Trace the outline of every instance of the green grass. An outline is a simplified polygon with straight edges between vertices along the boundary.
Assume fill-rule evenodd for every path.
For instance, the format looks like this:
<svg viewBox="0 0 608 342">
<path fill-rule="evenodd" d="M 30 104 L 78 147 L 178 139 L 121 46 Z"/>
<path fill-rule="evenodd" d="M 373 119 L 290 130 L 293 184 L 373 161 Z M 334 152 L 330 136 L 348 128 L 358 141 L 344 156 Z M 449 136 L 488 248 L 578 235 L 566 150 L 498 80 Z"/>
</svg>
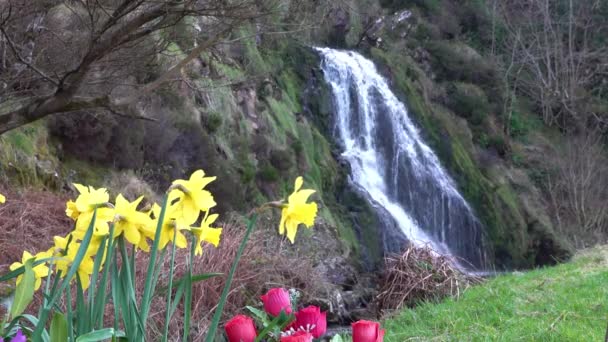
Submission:
<svg viewBox="0 0 608 342">
<path fill-rule="evenodd" d="M 413 309 L 408 309 L 382 322 L 388 334 L 384 340 L 390 342 L 405 341 L 603 341 L 608 318 L 608 246 L 580 252 L 571 262 L 554 267 L 540 269 L 524 273 L 509 274 L 497 277 L 481 285 L 470 288 L 458 299 L 448 299 L 440 303 L 425 303 Z"/>
</svg>

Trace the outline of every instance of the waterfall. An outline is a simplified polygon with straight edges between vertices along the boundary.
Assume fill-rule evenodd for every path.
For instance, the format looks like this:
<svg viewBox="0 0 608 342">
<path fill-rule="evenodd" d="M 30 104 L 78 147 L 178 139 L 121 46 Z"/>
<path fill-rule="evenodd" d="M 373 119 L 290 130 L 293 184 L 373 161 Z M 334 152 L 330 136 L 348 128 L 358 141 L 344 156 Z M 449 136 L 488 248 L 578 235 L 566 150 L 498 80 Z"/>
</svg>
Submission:
<svg viewBox="0 0 608 342">
<path fill-rule="evenodd" d="M 409 241 L 416 245 L 428 245 L 438 253 L 453 256 L 460 267 L 478 270 L 487 269 L 488 263 L 484 246 L 483 227 L 466 201 L 460 194 L 454 181 L 443 168 L 434 152 L 423 140 L 419 131 L 410 118 L 406 107 L 393 93 L 384 79 L 378 72 L 373 62 L 354 52 L 335 50 L 327 48 L 317 48 L 321 56 L 324 76 L 333 93 L 334 111 L 334 134 L 342 149 L 342 156 L 351 167 L 350 182 L 377 210 L 382 222 L 392 222 Z M 385 246 L 393 246 L 395 241 L 385 241 Z"/>
</svg>

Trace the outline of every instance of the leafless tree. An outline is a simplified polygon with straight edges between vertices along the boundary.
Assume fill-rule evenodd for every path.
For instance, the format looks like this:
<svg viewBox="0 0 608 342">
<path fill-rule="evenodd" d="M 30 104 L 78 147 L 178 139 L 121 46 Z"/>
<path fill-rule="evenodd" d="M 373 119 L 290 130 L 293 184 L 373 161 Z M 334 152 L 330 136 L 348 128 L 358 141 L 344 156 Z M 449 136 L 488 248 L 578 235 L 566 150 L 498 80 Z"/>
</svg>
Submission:
<svg viewBox="0 0 608 342">
<path fill-rule="evenodd" d="M 277 8 L 279 0 L 53 0 L 0 0 L 0 134 L 52 114 L 93 109 L 103 109 L 118 115 L 147 118 L 132 109 L 142 95 L 152 92 L 163 84 L 178 77 L 184 66 L 222 39 L 244 22 L 259 18 Z M 176 34 L 196 30 L 196 42 L 187 50 L 166 70 L 156 70 L 158 55 L 171 50 L 170 44 Z"/>
<path fill-rule="evenodd" d="M 588 125 L 590 118 L 593 125 L 606 125 L 606 115 L 596 103 L 599 99 L 594 96 L 592 89 L 603 81 L 608 71 L 608 46 L 604 43 L 604 38 L 608 32 L 608 23 L 605 19 L 608 4 L 601 0 L 517 0 L 499 2 L 499 11 L 507 33 L 503 42 L 503 53 L 513 62 L 506 75 L 517 90 L 532 99 L 542 112 L 542 117 L 546 124 L 566 126 L 573 123 L 580 126 Z"/>
<path fill-rule="evenodd" d="M 553 171 L 547 182 L 547 189 L 558 228 L 570 238 L 579 247 L 583 247 L 591 241 L 600 242 L 608 237 L 608 207 L 605 202 L 608 197 L 608 160 L 607 153 L 600 139 L 600 134 L 587 134 L 570 138 L 567 145 L 556 149 L 555 154 L 549 159 Z"/>
</svg>

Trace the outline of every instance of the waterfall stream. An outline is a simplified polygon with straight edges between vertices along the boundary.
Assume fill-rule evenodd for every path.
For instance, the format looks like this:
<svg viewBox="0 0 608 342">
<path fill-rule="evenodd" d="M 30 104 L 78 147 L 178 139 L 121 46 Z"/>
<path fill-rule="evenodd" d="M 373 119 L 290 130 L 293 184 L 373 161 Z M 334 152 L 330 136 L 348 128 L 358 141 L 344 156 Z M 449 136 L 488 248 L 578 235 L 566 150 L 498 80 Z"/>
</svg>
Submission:
<svg viewBox="0 0 608 342">
<path fill-rule="evenodd" d="M 334 110 L 334 133 L 342 149 L 342 157 L 351 165 L 350 181 L 370 202 L 377 210 L 382 222 L 386 225 L 392 223 L 414 245 L 428 245 L 440 254 L 453 256 L 460 267 L 478 270 L 487 269 L 488 263 L 484 246 L 483 227 L 468 204 L 458 191 L 455 183 L 442 166 L 437 156 L 423 140 L 419 131 L 410 118 L 406 106 L 397 98 L 371 61 L 354 52 L 335 50 L 327 48 L 318 48 L 322 61 L 322 69 L 333 94 Z M 393 246 L 392 241 L 385 241 L 385 246 Z"/>
</svg>

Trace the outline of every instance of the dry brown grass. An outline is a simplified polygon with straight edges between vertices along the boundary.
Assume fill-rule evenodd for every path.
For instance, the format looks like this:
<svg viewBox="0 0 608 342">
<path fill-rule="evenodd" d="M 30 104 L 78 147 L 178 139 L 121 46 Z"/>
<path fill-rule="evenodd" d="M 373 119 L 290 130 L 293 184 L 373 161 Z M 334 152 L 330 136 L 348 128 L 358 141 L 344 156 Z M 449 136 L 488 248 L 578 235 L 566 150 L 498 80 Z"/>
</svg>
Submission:
<svg viewBox="0 0 608 342">
<path fill-rule="evenodd" d="M 6 270 L 10 264 L 16 261 L 21 261 L 21 255 L 24 250 L 34 253 L 51 248 L 53 235 L 65 235 L 70 231 L 73 224 L 65 214 L 65 203 L 68 197 L 53 193 L 30 189 L 17 192 L 5 186 L 0 186 L 0 193 L 4 194 L 7 199 L 6 203 L 0 206 L 0 272 Z"/>
<path fill-rule="evenodd" d="M 374 301 L 378 310 L 384 313 L 415 305 L 423 301 L 436 300 L 448 296 L 458 296 L 471 282 L 480 281 L 477 278 L 466 276 L 456 269 L 449 258 L 437 255 L 428 247 L 415 247 L 411 246 L 401 255 L 395 255 L 387 257 L 384 272 L 380 282 L 379 293 Z"/>
</svg>

